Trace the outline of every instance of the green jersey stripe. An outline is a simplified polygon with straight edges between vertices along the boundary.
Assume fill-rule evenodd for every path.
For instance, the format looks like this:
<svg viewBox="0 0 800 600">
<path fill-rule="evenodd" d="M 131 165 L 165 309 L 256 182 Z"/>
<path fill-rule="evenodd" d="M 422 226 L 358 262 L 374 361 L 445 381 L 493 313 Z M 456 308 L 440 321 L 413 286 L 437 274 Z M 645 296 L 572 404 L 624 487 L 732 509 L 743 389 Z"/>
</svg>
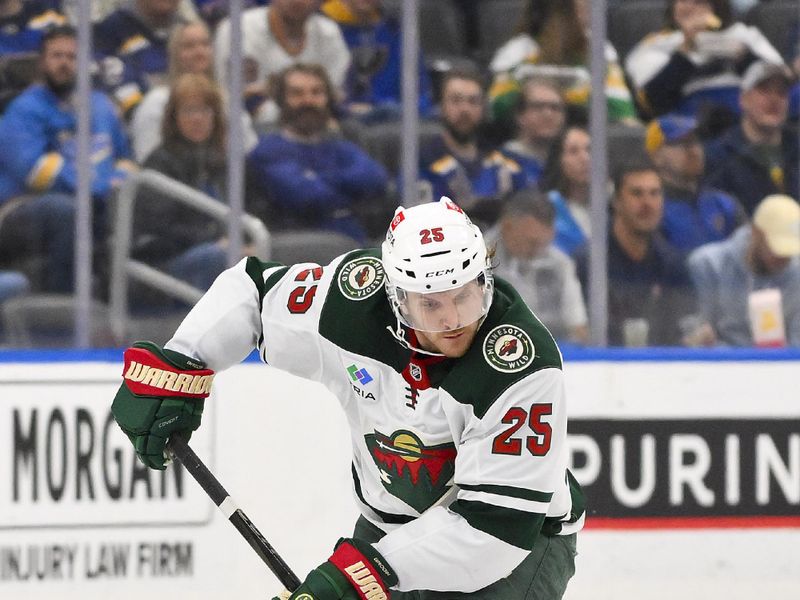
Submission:
<svg viewBox="0 0 800 600">
<path fill-rule="evenodd" d="M 279 280 L 286 272 L 289 269 L 279 263 L 271 262 L 264 262 L 254 257 L 248 257 L 245 269 L 248 275 L 254 283 L 259 293 L 259 304 L 261 308 L 264 296 Z M 265 281 L 263 275 L 266 270 L 271 269 L 276 267 L 281 267 Z"/>
<path fill-rule="evenodd" d="M 510 486 L 496 485 L 483 485 L 457 484 L 460 489 L 478 492 L 483 492 L 502 496 L 506 496 L 531 501 L 548 503 L 552 500 L 553 493 L 527 489 Z"/>
<path fill-rule="evenodd" d="M 545 520 L 545 515 L 486 504 L 482 502 L 458 499 L 449 506 L 450 510 L 462 516 L 472 527 L 525 550 L 531 550 Z"/>
<path fill-rule="evenodd" d="M 279 263 L 271 262 L 264 262 L 254 257 L 249 257 L 246 262 L 245 270 L 257 288 L 259 295 L 259 313 L 263 312 L 263 300 L 266 294 L 281 278 L 288 270 L 288 267 L 283 266 Z M 265 270 L 280 267 L 271 275 L 265 280 L 263 276 Z M 258 340 L 258 346 L 260 347 L 264 339 L 263 331 L 261 331 Z M 266 361 L 264 355 L 262 358 Z"/>
</svg>

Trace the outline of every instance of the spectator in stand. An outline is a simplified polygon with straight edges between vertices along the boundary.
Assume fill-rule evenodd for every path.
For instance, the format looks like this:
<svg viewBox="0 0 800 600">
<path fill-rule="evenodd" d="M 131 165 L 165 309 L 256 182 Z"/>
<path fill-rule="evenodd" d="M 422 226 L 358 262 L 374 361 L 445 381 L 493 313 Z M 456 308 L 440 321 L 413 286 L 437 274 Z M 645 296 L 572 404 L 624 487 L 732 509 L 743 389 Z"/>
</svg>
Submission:
<svg viewBox="0 0 800 600">
<path fill-rule="evenodd" d="M 547 193 L 556 210 L 555 227 L 555 246 L 571 257 L 575 257 L 577 253 L 591 239 L 590 188 L 590 171 L 591 161 L 589 132 L 582 126 L 573 125 L 568 127 L 554 142 L 547 160 L 540 184 L 540 188 Z"/>
<path fill-rule="evenodd" d="M 0 56 L 5 56 L 22 53 L 33 53 L 38 52 L 42 36 L 47 29 L 56 25 L 62 25 L 66 23 L 66 17 L 62 14 L 59 0 L 0 0 Z"/>
<path fill-rule="evenodd" d="M 510 192 L 525 186 L 525 175 L 517 163 L 504 155 L 497 148 L 483 143 L 479 138 L 479 129 L 484 120 L 485 106 L 485 96 L 482 79 L 478 73 L 470 71 L 453 70 L 446 73 L 442 81 L 441 120 L 444 131 L 428 145 L 420 149 L 420 175 L 428 191 L 425 199 L 436 200 L 443 196 L 458 198 L 460 206 L 483 225 L 492 225 L 496 220 L 502 207 L 502 198 Z"/>
<path fill-rule="evenodd" d="M 709 127 L 716 132 L 725 124 L 733 122 L 739 113 L 739 90 L 742 73 L 754 61 L 760 59 L 772 62 L 782 62 L 780 54 L 757 28 L 733 21 L 729 0 L 670 0 L 666 15 L 665 30 L 648 35 L 631 51 L 626 60 L 626 70 L 633 84 L 641 110 L 650 117 L 672 112 L 696 117 L 703 122 L 711 120 Z"/>
<path fill-rule="evenodd" d="M 663 197 L 662 184 L 656 168 L 648 164 L 622 166 L 615 178 L 615 190 L 612 202 L 613 213 L 608 238 L 608 341 L 610 345 L 646 345 L 667 346 L 684 344 L 695 306 L 691 283 L 681 255 L 665 241 L 659 232 L 663 211 Z M 588 253 L 585 249 L 578 258 L 578 271 L 583 287 L 587 287 Z"/>
<path fill-rule="evenodd" d="M 148 158 L 143 167 L 156 170 L 220 201 L 225 201 L 226 179 L 226 124 L 221 89 L 203 74 L 185 74 L 177 78 L 171 89 L 162 124 L 162 143 Z M 202 213 L 186 209 L 184 205 L 168 201 L 149 191 L 140 195 L 136 202 L 132 254 L 136 258 L 155 265 L 198 288 L 206 291 L 217 275 L 228 266 L 224 238 L 224 225 Z"/>
<path fill-rule="evenodd" d="M 713 330 L 718 344 L 736 346 L 771 345 L 800 346 L 800 207 L 794 199 L 784 195 L 771 195 L 762 200 L 754 212 L 752 225 L 744 225 L 726 240 L 705 245 L 695 250 L 688 258 L 688 266 L 699 298 L 702 315 Z"/>
<path fill-rule="evenodd" d="M 741 81 L 742 91 L 740 101 L 742 115 L 740 124 L 729 129 L 719 139 L 708 143 L 706 147 L 706 182 L 737 197 L 748 214 L 752 216 L 755 206 L 769 194 L 784 193 L 797 198 L 800 191 L 798 184 L 798 149 L 797 134 L 786 128 L 790 87 L 792 80 L 790 69 L 781 63 L 768 63 L 759 61 L 752 64 L 745 73 Z"/>
<path fill-rule="evenodd" d="M 91 19 L 92 23 L 99 23 L 112 13 L 131 1 L 132 0 L 90 0 Z M 190 0 L 179 0 L 178 13 L 181 19 L 187 20 L 193 20 L 199 17 L 195 4 Z M 77 17 L 78 3 L 83 0 L 61 0 L 62 5 L 71 22 L 76 22 Z"/>
<path fill-rule="evenodd" d="M 9 102 L 33 82 L 37 74 L 34 65 L 38 59 L 37 55 L 43 33 L 51 26 L 66 24 L 66 18 L 60 11 L 58 0 L 0 0 L 0 56 L 3 60 L 0 64 L 0 114 Z"/>
<path fill-rule="evenodd" d="M 565 124 L 566 106 L 562 95 L 557 85 L 545 79 L 530 78 L 523 81 L 515 108 L 517 131 L 517 137 L 504 144 L 502 150 L 505 155 L 511 158 L 519 164 L 526 176 L 526 186 L 537 186 L 541 178 L 545 162 Z"/>
<path fill-rule="evenodd" d="M 208 27 L 203 21 L 195 20 L 177 25 L 172 32 L 168 45 L 169 59 L 169 79 L 172 84 L 183 74 L 188 73 L 201 74 L 213 79 L 212 44 Z M 162 84 L 150 89 L 135 109 L 131 123 L 131 131 L 134 154 L 139 162 L 143 162 L 161 142 L 161 126 L 170 92 L 169 84 Z M 257 144 L 257 138 L 249 115 L 245 113 L 243 117 L 243 124 L 245 151 L 249 152 Z"/>
<path fill-rule="evenodd" d="M 209 26 L 213 31 L 218 23 L 229 15 L 229 8 L 230 0 L 194 0 L 193 3 L 199 15 Z M 243 9 L 250 8 L 256 6 L 264 6 L 269 4 L 270 0 L 243 0 L 242 5 Z"/>
<path fill-rule="evenodd" d="M 359 206 L 385 197 L 388 179 L 385 169 L 356 145 L 337 136 L 331 128 L 335 91 L 325 69 L 319 65 L 307 65 L 300 63 L 286 68 L 275 80 L 275 99 L 281 111 L 281 131 L 264 136 L 248 157 L 250 175 L 257 192 L 267 198 L 267 209 L 252 211 L 275 229 L 310 228 L 331 229 L 345 234 L 362 243 L 366 237 L 363 224 L 358 219 Z"/>
<path fill-rule="evenodd" d="M 493 273 L 512 283 L 528 306 L 558 340 L 585 343 L 588 339 L 587 312 L 573 261 L 553 245 L 555 209 L 546 196 L 534 188 L 526 188 L 513 193 L 505 205 L 499 223 L 486 233 L 486 241 L 490 246 L 494 243 Z"/>
<path fill-rule="evenodd" d="M 528 0 L 514 36 L 495 53 L 490 65 L 494 78 L 490 93 L 494 119 L 501 122 L 511 122 L 521 80 L 533 75 L 558 77 L 564 90 L 567 104 L 586 108 L 590 93 L 589 52 L 590 0 Z M 631 122 L 635 120 L 635 108 L 614 48 L 607 42 L 606 49 L 607 73 L 605 91 L 608 103 L 608 115 L 611 122 Z"/>
<path fill-rule="evenodd" d="M 292 64 L 301 63 L 323 65 L 334 86 L 338 101 L 343 95 L 345 79 L 350 62 L 350 55 L 338 25 L 326 17 L 316 13 L 320 0 L 272 0 L 268 7 L 255 7 L 243 12 L 241 21 L 242 31 L 241 38 L 245 88 L 245 101 L 256 122 L 266 124 L 276 123 L 279 116 L 279 108 L 270 97 L 270 78 Z M 215 36 L 215 66 L 218 79 L 224 86 L 229 80 L 229 60 L 231 43 L 229 19 L 225 19 L 218 26 Z"/>
<path fill-rule="evenodd" d="M 52 28 L 42 38 L 40 66 L 44 81 L 27 89 L 9 105 L 0 123 L 0 202 L 5 212 L 0 240 L 2 251 L 14 254 L 43 250 L 47 258 L 48 290 L 67 291 L 72 288 L 72 267 L 74 236 L 74 195 L 77 186 L 76 141 L 77 120 L 74 91 L 76 79 L 77 42 L 75 29 L 66 25 Z M 94 207 L 96 234 L 102 236 L 105 200 L 135 167 L 130 160 L 127 139 L 111 100 L 101 92 L 93 91 L 90 97 L 92 114 L 91 151 L 93 174 L 91 189 L 95 202 Z"/>
<path fill-rule="evenodd" d="M 399 118 L 402 99 L 402 36 L 400 24 L 396 18 L 385 16 L 382 0 L 327 0 L 322 7 L 322 12 L 338 24 L 351 54 L 351 62 L 345 85 L 346 103 L 349 114 L 361 120 L 370 122 Z M 431 84 L 422 56 L 419 60 L 419 112 L 421 117 L 427 117 L 432 109 L 432 95 Z"/>
<path fill-rule="evenodd" d="M 101 56 L 120 59 L 123 63 L 124 69 L 118 82 L 111 81 L 112 75 L 106 70 L 104 77 L 106 85 L 110 87 L 123 113 L 127 113 L 140 102 L 144 93 L 151 87 L 166 81 L 168 68 L 167 42 L 172 31 L 183 20 L 179 14 L 179 0 L 131 0 L 112 13 L 95 26 L 94 39 L 96 52 Z"/>
<path fill-rule="evenodd" d="M 705 157 L 703 147 L 697 135 L 697 122 L 694 118 L 675 115 L 665 115 L 652 121 L 647 128 L 645 143 L 648 154 L 658 170 L 664 185 L 664 214 L 661 225 L 661 232 L 669 243 L 681 252 L 686 253 L 703 244 L 725 239 L 747 218 L 738 200 L 726 193 L 703 184 Z"/>
</svg>

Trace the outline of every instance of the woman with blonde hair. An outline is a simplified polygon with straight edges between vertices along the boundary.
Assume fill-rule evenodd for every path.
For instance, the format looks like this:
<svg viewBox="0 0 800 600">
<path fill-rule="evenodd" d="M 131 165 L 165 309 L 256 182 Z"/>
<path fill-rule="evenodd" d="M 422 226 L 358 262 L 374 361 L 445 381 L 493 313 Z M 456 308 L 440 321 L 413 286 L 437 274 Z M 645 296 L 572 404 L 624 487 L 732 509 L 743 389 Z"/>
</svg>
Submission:
<svg viewBox="0 0 800 600">
<path fill-rule="evenodd" d="M 202 74 L 212 81 L 214 79 L 213 66 L 213 50 L 210 30 L 203 21 L 195 20 L 177 26 L 173 31 L 168 44 L 169 66 L 169 83 L 173 83 L 184 73 Z M 132 144 L 135 157 L 140 162 L 145 161 L 161 141 L 160 127 L 169 96 L 171 86 L 167 84 L 151 88 L 136 109 L 131 122 Z M 248 114 L 244 113 L 242 117 L 246 152 L 257 144 L 257 138 Z"/>
</svg>

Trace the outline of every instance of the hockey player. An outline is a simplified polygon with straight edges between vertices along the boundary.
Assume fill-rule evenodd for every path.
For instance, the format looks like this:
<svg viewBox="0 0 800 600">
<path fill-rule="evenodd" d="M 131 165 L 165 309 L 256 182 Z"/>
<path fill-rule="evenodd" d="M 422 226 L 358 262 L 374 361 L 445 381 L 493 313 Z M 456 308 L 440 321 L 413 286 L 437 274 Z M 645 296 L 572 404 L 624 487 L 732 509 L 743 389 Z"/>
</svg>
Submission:
<svg viewBox="0 0 800 600">
<path fill-rule="evenodd" d="M 147 466 L 163 470 L 165 442 L 174 432 L 190 433 L 198 427 L 213 373 L 239 362 L 255 347 L 268 364 L 325 384 L 340 401 L 349 421 L 353 447 L 353 488 L 361 512 L 352 537 L 339 541 L 330 559 L 312 571 L 290 598 L 300 600 L 373 599 L 559 599 L 574 571 L 576 532 L 583 526 L 584 502 L 580 488 L 567 470 L 565 393 L 560 352 L 552 337 L 507 282 L 492 279 L 489 256 L 480 231 L 456 204 L 444 197 L 441 201 L 396 211 L 380 250 L 354 250 L 323 266 L 307 263 L 288 267 L 251 258 L 224 272 L 189 314 L 164 349 L 147 342 L 137 343 L 125 353 L 124 379 L 111 411 Z"/>
</svg>

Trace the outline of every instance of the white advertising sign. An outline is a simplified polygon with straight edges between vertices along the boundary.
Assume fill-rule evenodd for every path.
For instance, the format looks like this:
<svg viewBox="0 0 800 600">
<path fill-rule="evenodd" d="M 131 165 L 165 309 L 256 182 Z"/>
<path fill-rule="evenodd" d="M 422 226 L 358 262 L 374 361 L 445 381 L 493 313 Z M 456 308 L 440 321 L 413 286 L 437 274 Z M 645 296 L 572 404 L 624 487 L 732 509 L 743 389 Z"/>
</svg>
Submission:
<svg viewBox="0 0 800 600">
<path fill-rule="evenodd" d="M 0 600 L 140 600 L 146 593 L 191 600 L 272 598 L 282 587 L 186 472 L 169 469 L 163 474 L 145 470 L 135 461 L 132 447 L 109 417 L 110 404 L 120 381 L 121 363 L 0 363 Z M 576 472 L 588 485 L 609 485 L 608 511 L 648 502 L 691 502 L 699 511 L 713 505 L 725 510 L 750 501 L 800 507 L 800 433 L 789 426 L 800 419 L 800 405 L 796 394 L 797 362 L 760 363 L 596 362 L 570 362 L 565 369 L 572 418 L 584 428 L 570 439 Z M 322 387 L 258 364 L 246 363 L 218 375 L 200 427 L 190 444 L 300 578 L 329 555 L 335 540 L 351 533 L 357 514 L 350 487 L 350 441 L 337 400 Z M 578 570 L 565 600 L 624 600 L 628 598 L 727 600 L 750 597 L 789 597 L 800 588 L 799 528 L 752 530 L 585 530 L 579 538 Z M 749 439 L 758 444 L 751 487 L 741 471 L 740 485 L 732 484 L 736 457 L 748 458 Z M 716 444 L 696 423 L 705 420 L 730 428 Z M 667 429 L 638 430 L 637 420 Z M 599 432 L 592 422 L 621 430 Z M 594 495 L 588 506 L 601 507 L 603 499 Z M 770 418 L 782 427 L 768 432 Z M 677 423 L 687 431 L 672 431 L 670 423 Z"/>
</svg>

